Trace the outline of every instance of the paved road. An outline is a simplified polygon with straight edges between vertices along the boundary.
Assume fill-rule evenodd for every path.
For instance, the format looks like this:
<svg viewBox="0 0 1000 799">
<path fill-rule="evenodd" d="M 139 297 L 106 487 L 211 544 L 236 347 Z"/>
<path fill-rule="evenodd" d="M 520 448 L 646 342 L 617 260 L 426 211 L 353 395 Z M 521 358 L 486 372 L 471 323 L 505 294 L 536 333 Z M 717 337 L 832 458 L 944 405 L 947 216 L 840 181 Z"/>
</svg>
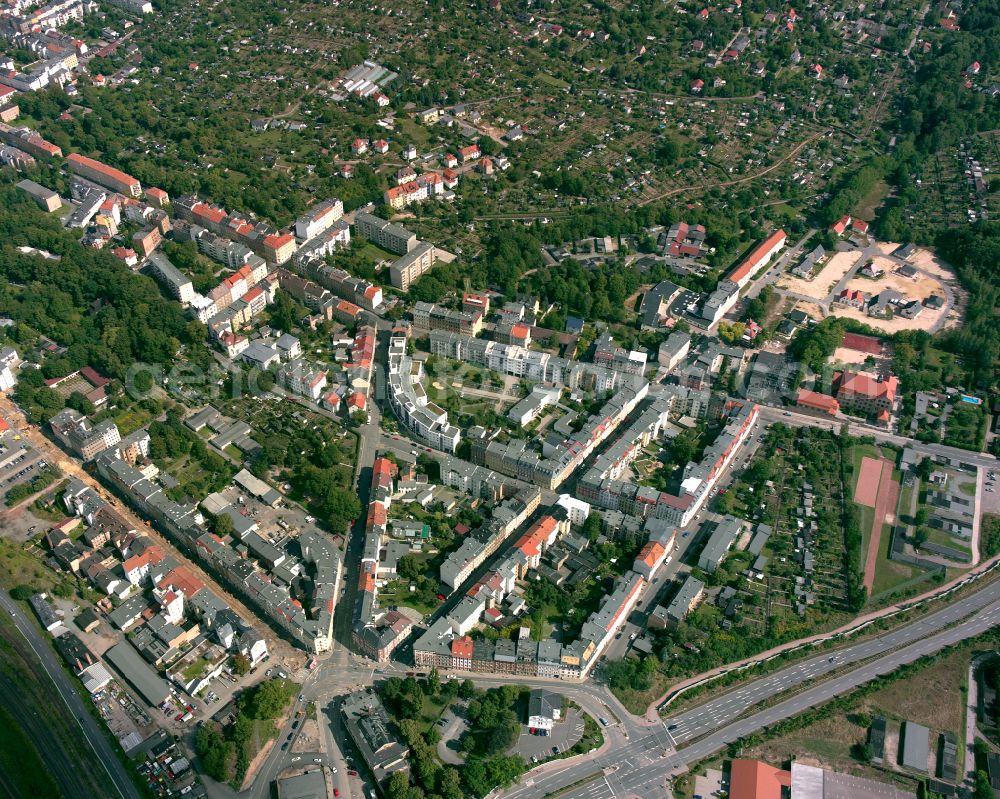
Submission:
<svg viewBox="0 0 1000 799">
<path fill-rule="evenodd" d="M 869 436 L 880 442 L 888 443 L 903 447 L 909 447 L 923 454 L 949 458 L 957 458 L 974 465 L 992 469 L 997 468 L 997 458 L 990 454 L 965 450 L 940 444 L 925 443 L 871 426 L 843 419 L 833 419 L 802 412 L 795 408 L 777 408 L 761 405 L 760 412 L 761 419 L 767 422 L 780 422 L 788 426 L 799 427 L 807 426 L 830 429 L 838 433 L 847 421 L 850 435 L 858 437 Z"/>
<path fill-rule="evenodd" d="M 658 729 L 604 755 L 526 777 L 502 795 L 511 799 L 534 799 L 582 781 L 589 780 L 562 795 L 571 799 L 620 799 L 624 797 L 662 797 L 669 777 L 694 763 L 723 749 L 727 744 L 828 701 L 916 659 L 983 632 L 1000 622 L 1000 585 L 991 585 L 928 617 L 881 638 L 839 651 L 831 664 L 828 655 L 792 666 L 736 689 L 696 709 L 663 722 Z M 750 696 L 770 700 L 797 684 L 801 689 L 794 695 L 740 719 L 735 717 L 748 707 Z M 805 681 L 818 678 L 831 669 L 856 661 L 862 656 L 874 659 L 809 687 L 801 688 Z M 910 644 L 878 656 L 883 640 L 910 640 Z M 961 623 L 941 627 L 967 615 Z"/>
<path fill-rule="evenodd" d="M 71 715 L 76 717 L 82 736 L 87 742 L 117 790 L 116 796 L 126 799 L 142 799 L 140 794 L 99 725 L 87 709 L 53 650 L 31 619 L 26 616 L 5 590 L 0 595 L 0 607 L 11 616 L 14 623 L 40 661 L 47 676 L 52 681 Z M 47 763 L 51 762 L 46 753 L 51 747 L 51 741 L 42 741 L 39 750 Z"/>
</svg>

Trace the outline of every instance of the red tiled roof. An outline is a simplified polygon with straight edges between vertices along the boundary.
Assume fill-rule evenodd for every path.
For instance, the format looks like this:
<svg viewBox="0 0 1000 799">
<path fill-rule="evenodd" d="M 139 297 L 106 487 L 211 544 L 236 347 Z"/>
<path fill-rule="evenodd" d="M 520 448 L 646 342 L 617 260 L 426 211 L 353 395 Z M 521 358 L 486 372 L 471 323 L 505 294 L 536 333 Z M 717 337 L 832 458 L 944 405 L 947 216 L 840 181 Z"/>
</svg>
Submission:
<svg viewBox="0 0 1000 799">
<path fill-rule="evenodd" d="M 363 392 L 357 391 L 350 395 L 347 401 L 348 407 L 352 408 L 365 409 L 367 402 L 366 396 Z"/>
<path fill-rule="evenodd" d="M 210 206 L 206 203 L 201 202 L 195 204 L 192 208 L 192 213 L 197 217 L 201 217 L 215 223 L 219 223 L 226 218 L 227 214 L 224 210 Z"/>
<path fill-rule="evenodd" d="M 655 567 L 665 555 L 666 550 L 663 545 L 658 542 L 650 541 L 643 547 L 636 560 L 651 568 Z"/>
<path fill-rule="evenodd" d="M 841 377 L 838 394 L 844 393 L 869 399 L 884 399 L 890 403 L 894 401 L 898 386 L 898 377 L 890 376 L 881 381 L 874 377 L 864 373 L 844 372 Z"/>
<path fill-rule="evenodd" d="M 796 404 L 800 406 L 818 410 L 833 415 L 837 414 L 840 409 L 840 405 L 836 398 L 823 394 L 805 389 L 800 389 L 796 397 Z"/>
<path fill-rule="evenodd" d="M 245 302 L 249 303 L 263 295 L 263 290 L 259 287 L 253 287 L 245 293 L 241 299 Z"/>
<path fill-rule="evenodd" d="M 294 237 L 290 234 L 286 233 L 287 234 L 271 234 L 266 237 L 263 242 L 265 246 L 273 248 L 277 250 L 286 245 L 290 242 L 294 241 Z"/>
<path fill-rule="evenodd" d="M 139 184 L 137 179 L 121 171 L 95 160 L 72 152 L 66 159 L 72 165 L 87 167 L 115 180 L 130 184 Z"/>
<path fill-rule="evenodd" d="M 457 638 L 452 641 L 451 649 L 453 657 L 467 658 L 471 658 L 473 653 L 473 642 L 470 637 L 466 636 L 461 638 Z"/>
<path fill-rule="evenodd" d="M 791 773 L 771 766 L 765 763 L 754 760 L 737 759 L 732 761 L 730 781 L 730 799 L 781 799 L 782 788 L 791 788 Z"/>
<path fill-rule="evenodd" d="M 556 520 L 547 515 L 534 524 L 517 542 L 516 548 L 530 558 L 540 554 L 543 545 L 556 528 Z"/>
<path fill-rule="evenodd" d="M 109 381 L 109 379 L 101 375 L 89 365 L 80 369 L 80 375 L 88 382 L 95 387 L 101 387 L 107 385 Z"/>
<path fill-rule="evenodd" d="M 753 273 L 764 258 L 780 241 L 786 238 L 784 231 L 780 229 L 774 232 L 751 252 L 744 261 L 727 276 L 728 280 L 737 283 Z"/>
</svg>

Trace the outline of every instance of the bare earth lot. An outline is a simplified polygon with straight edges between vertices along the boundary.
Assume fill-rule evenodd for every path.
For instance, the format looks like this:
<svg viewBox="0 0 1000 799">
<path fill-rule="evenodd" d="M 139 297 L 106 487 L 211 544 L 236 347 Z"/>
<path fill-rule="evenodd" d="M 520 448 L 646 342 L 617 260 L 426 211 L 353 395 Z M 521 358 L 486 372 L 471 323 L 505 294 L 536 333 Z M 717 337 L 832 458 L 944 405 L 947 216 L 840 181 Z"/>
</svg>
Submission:
<svg viewBox="0 0 1000 799">
<path fill-rule="evenodd" d="M 856 251 L 835 253 L 818 273 L 810 280 L 805 280 L 787 275 L 781 278 L 777 285 L 781 289 L 820 300 L 824 300 L 832 289 L 848 272 L 858 261 L 860 253 Z"/>
</svg>

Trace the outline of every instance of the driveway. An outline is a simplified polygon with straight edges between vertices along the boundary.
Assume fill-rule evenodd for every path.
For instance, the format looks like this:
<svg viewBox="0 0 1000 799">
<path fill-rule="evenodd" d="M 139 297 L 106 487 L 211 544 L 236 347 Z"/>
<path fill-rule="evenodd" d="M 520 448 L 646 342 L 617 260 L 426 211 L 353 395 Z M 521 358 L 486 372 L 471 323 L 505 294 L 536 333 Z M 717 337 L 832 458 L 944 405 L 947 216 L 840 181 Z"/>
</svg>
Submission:
<svg viewBox="0 0 1000 799">
<path fill-rule="evenodd" d="M 437 746 L 437 753 L 443 763 L 460 766 L 464 764 L 464 758 L 460 753 L 460 740 L 468 726 L 464 718 L 457 715 L 449 707 L 442 716 L 441 720 L 445 721 L 445 725 L 439 728 L 441 739 Z"/>
</svg>

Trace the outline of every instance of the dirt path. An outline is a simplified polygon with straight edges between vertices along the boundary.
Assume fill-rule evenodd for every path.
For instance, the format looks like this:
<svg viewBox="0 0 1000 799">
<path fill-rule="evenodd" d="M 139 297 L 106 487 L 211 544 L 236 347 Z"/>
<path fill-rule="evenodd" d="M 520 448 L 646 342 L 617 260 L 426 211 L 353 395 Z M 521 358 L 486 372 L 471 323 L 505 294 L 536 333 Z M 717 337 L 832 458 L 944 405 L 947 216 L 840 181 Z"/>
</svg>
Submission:
<svg viewBox="0 0 1000 799">
<path fill-rule="evenodd" d="M 641 207 L 675 195 L 689 191 L 704 191 L 738 185 L 754 181 L 781 167 L 787 162 L 795 157 L 806 147 L 822 135 L 825 130 L 812 135 L 798 144 L 786 155 L 770 166 L 756 173 L 732 180 L 705 184 L 698 184 L 676 188 L 652 197 L 642 199 L 637 205 Z"/>
</svg>

